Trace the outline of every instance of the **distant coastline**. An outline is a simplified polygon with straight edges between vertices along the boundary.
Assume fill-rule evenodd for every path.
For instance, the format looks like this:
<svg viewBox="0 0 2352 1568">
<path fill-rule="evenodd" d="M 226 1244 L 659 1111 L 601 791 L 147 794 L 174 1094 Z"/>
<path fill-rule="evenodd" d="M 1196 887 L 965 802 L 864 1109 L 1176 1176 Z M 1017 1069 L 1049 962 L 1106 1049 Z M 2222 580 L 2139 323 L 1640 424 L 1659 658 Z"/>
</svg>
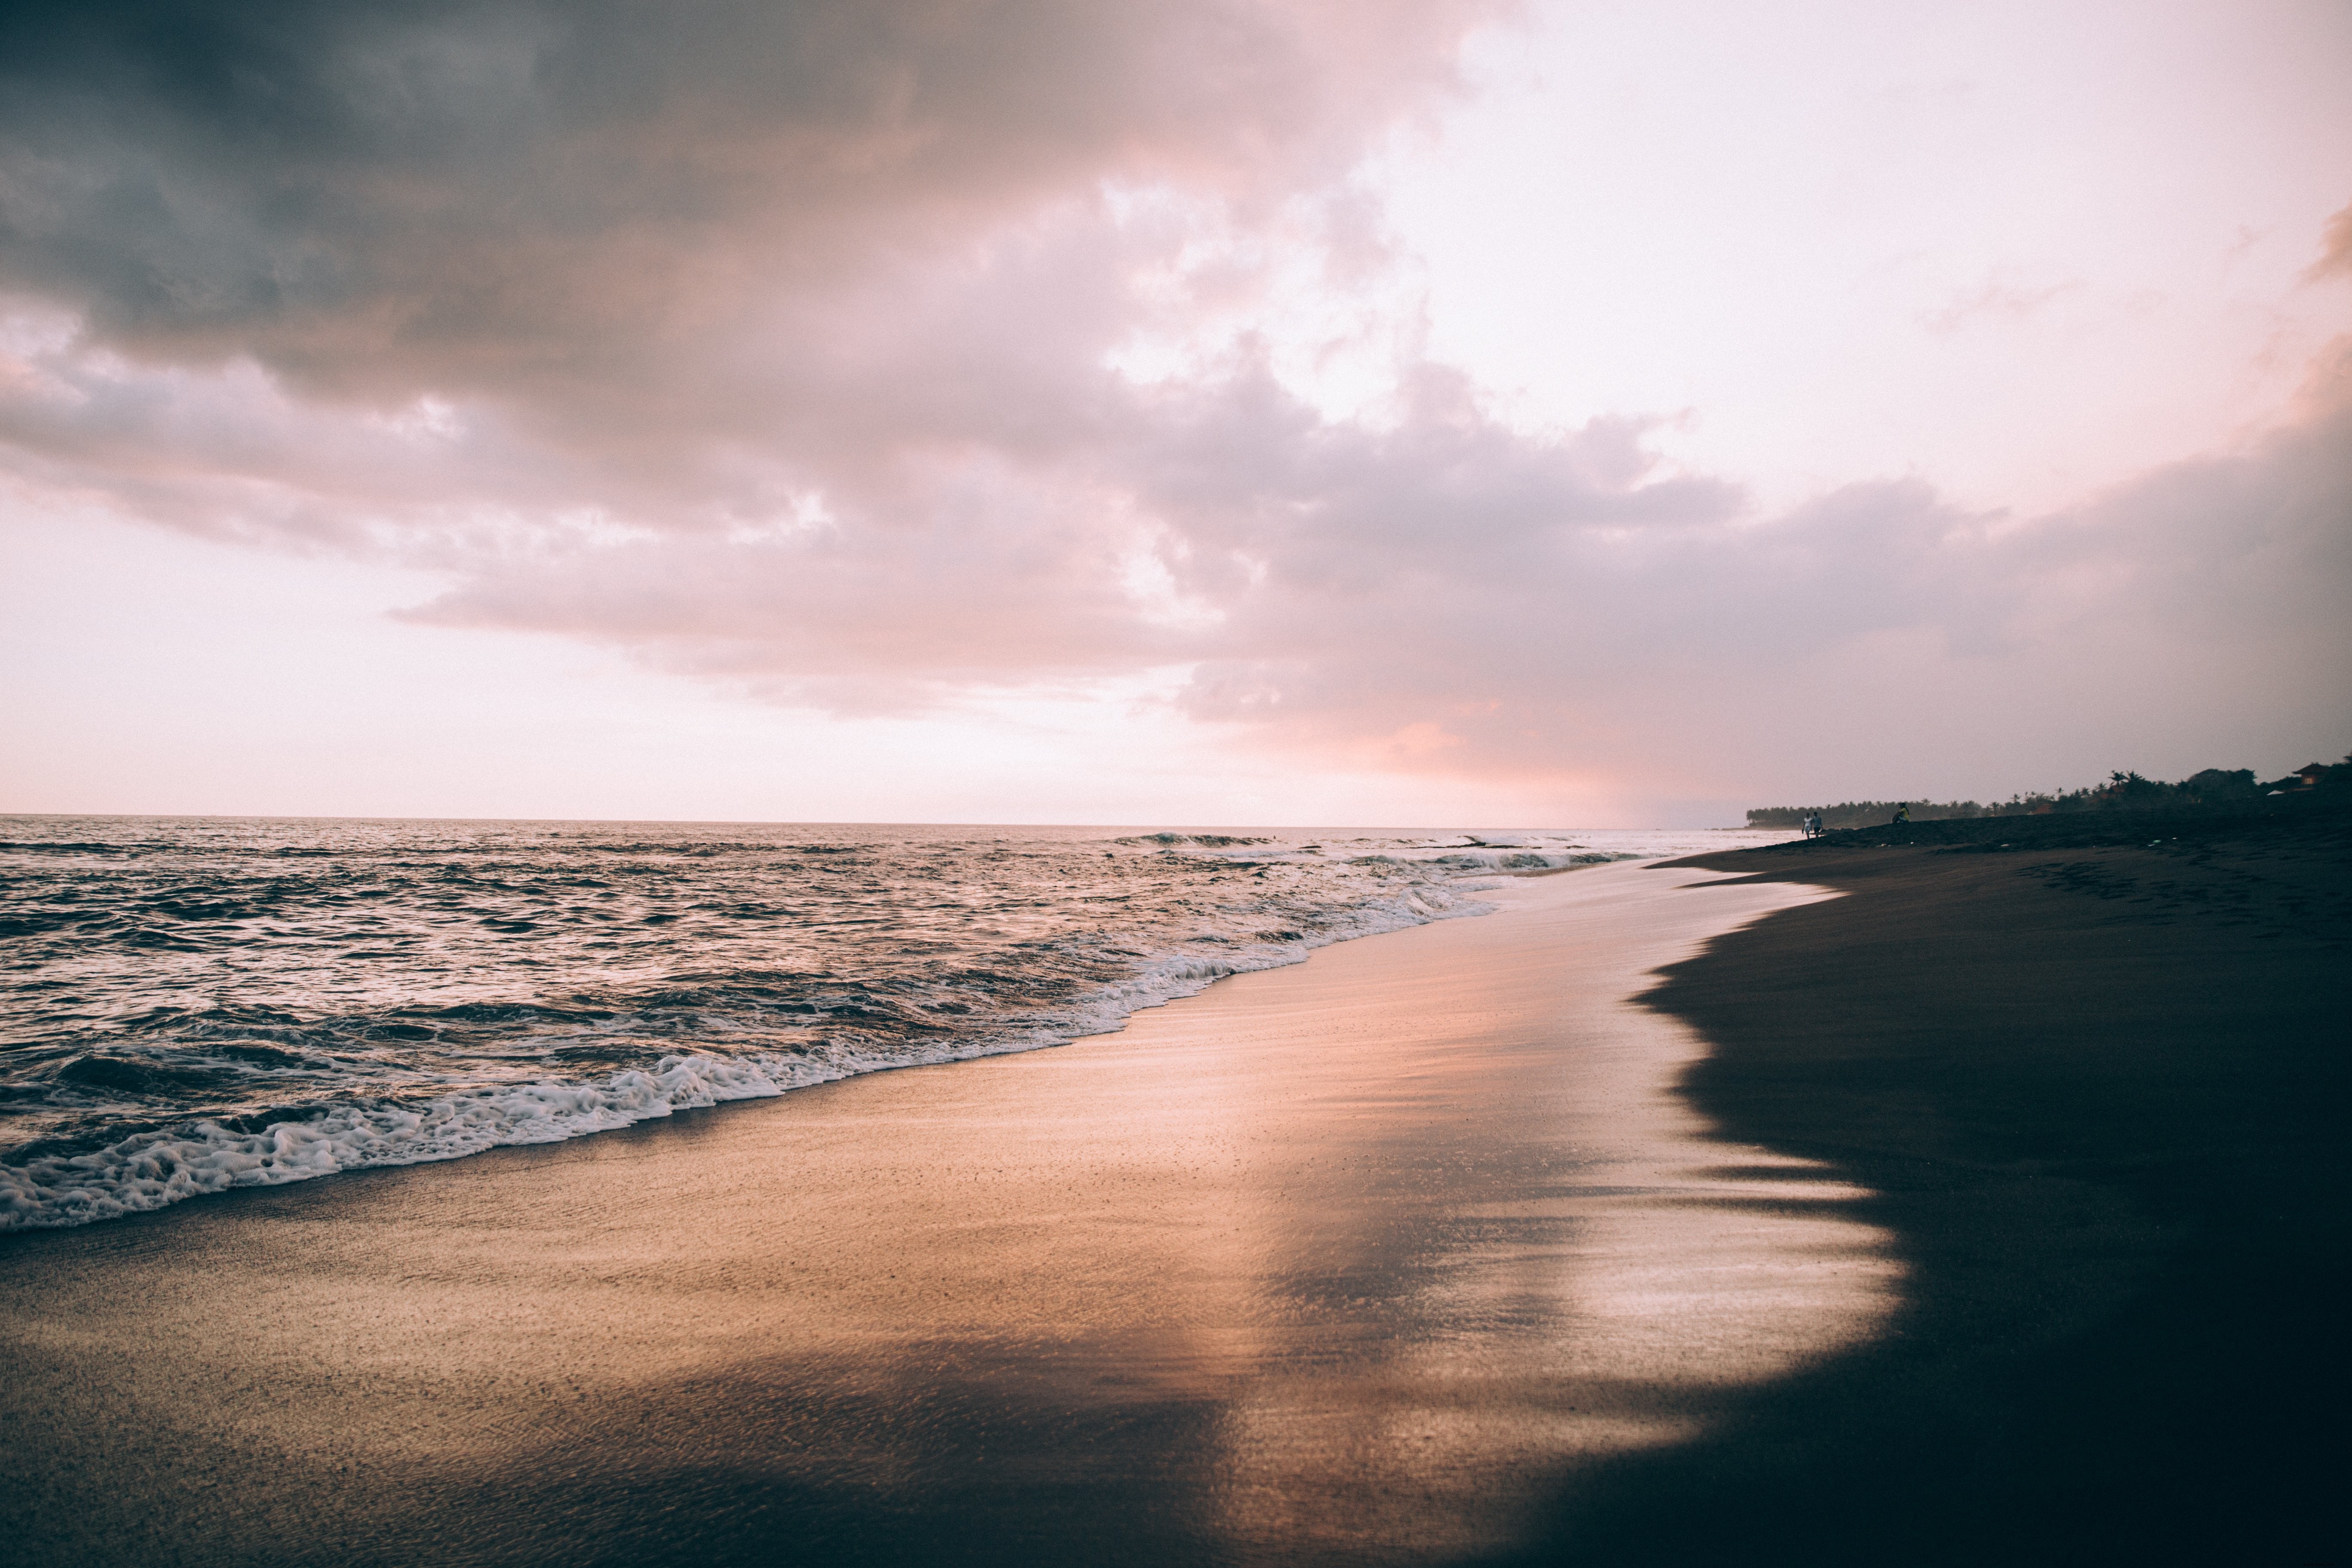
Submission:
<svg viewBox="0 0 2352 1568">
<path fill-rule="evenodd" d="M 2204 769 L 2173 784 L 2147 778 L 2135 772 L 2116 771 L 2104 783 L 2067 791 L 2015 795 L 2006 802 L 1859 800 L 1829 805 L 1760 807 L 1748 809 L 1746 826 L 1751 829 L 1798 829 L 1814 816 L 1830 831 L 1890 825 L 1903 807 L 1912 822 L 2044 816 L 2115 810 L 2185 812 L 2241 816 L 2269 810 L 2269 802 L 2315 795 L 2342 807 L 2352 806 L 2352 755 L 2335 764 L 2315 763 L 2276 780 L 2260 781 L 2252 769 Z"/>
</svg>

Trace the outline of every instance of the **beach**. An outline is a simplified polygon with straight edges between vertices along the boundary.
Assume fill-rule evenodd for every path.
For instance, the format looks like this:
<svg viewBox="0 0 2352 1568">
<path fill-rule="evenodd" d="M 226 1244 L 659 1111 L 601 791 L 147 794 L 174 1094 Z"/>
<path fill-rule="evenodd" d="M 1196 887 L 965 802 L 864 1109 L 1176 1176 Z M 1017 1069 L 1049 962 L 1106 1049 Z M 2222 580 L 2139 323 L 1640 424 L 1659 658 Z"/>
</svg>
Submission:
<svg viewBox="0 0 2352 1568">
<path fill-rule="evenodd" d="M 697 0 L 694 5 L 47 3 L 0 15 L 0 1491 L 1 1568 L 2352 1568 L 2341 1435 L 2352 1405 L 2352 0 L 2042 7 L 1448 0 Z"/>
<path fill-rule="evenodd" d="M 1355 940 L 1133 1017 L 1123 1031 L 1046 1051 L 879 1074 L 555 1144 L 195 1200 L 164 1212 L 0 1241 L 0 1402 L 10 1439 L 4 1528 L 20 1560 L 50 1563 L 1284 1563 L 2299 1560 L 2337 1533 L 2325 1491 L 2343 1384 L 2332 1330 L 2343 1280 L 2343 837 L 2305 825 L 2273 839 L 1939 854 L 1936 846 L 1759 851 L 1673 866 L 1609 865 L 1507 884 L 1497 913 Z"/>
<path fill-rule="evenodd" d="M 2352 1268 L 2343 1131 L 2352 927 L 2352 823 L 2309 811 L 2280 819 L 2100 816 L 1923 824 L 1697 861 L 1843 891 L 1728 935 L 1672 971 L 1648 1001 L 1700 1028 L 1710 1046 L 1685 1089 L 1726 1136 L 1821 1160 L 1874 1194 L 1861 1211 L 1889 1234 L 1905 1279 L 1903 1308 L 1868 1348 L 1769 1389 L 1740 1419 L 1568 1505 L 1554 1532 L 1601 1562 L 2323 1563 L 2345 1561 L 2339 1427 L 2351 1388 L 2341 1324 Z"/>
<path fill-rule="evenodd" d="M 1818 895 L 1626 864 L 1506 884 L 1502 912 L 1348 942 L 1134 1018 L 1125 1031 L 1051 1051 L 885 1074 L 566 1143 L 208 1199 L 79 1230 L 13 1237 L 1 1251 L 12 1448 L 10 1532 L 45 1562 L 1453 1561 L 1524 1542 L 1566 1471 L 1693 1436 L 1749 1388 L 1864 1339 L 1892 1301 L 1881 1237 L 1844 1213 L 1862 1194 L 1766 1150 L 1726 1152 L 1671 1089 L 1703 1047 L 1689 1028 L 1631 1001 L 1654 970 L 1734 924 Z"/>
</svg>

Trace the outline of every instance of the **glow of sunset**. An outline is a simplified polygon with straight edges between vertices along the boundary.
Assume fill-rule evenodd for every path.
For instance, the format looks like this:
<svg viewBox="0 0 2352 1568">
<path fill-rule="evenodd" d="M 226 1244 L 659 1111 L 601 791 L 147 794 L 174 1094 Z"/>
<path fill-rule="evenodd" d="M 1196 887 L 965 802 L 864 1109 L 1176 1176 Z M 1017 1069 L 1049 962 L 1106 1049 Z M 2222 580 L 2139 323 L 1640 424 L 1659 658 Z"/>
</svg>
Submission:
<svg viewBox="0 0 2352 1568">
<path fill-rule="evenodd" d="M 1119 8 L 1059 0 L 562 8 L 493 4 L 16 7 L 0 25 L 0 619 L 10 709 L 0 800 L 6 811 L 1204 824 L 1733 825 L 1742 805 L 1847 797 L 1976 796 L 2223 765 L 2273 774 L 2352 744 L 2352 13 L 2332 0 L 1928 7 L 1290 0 Z"/>
</svg>

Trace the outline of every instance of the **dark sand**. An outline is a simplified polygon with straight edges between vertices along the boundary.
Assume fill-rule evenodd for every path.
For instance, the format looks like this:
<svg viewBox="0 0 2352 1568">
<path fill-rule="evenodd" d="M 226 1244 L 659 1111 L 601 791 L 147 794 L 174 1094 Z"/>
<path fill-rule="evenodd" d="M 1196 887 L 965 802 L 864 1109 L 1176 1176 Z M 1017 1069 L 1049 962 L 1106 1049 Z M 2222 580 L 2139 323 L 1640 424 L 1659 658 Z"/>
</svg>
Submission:
<svg viewBox="0 0 2352 1568">
<path fill-rule="evenodd" d="M 0 1406 L 7 1419 L 6 1541 L 40 1563 L 1444 1562 L 1524 1542 L 1578 1470 L 1695 1437 L 1763 1385 L 1860 1342 L 1894 1306 L 1885 1237 L 1846 1215 L 1861 1194 L 1786 1158 L 1716 1144 L 1670 1086 L 1704 1047 L 1687 1026 L 1627 1000 L 1712 933 L 1820 894 L 1621 865 L 1509 885 L 1507 912 L 1351 942 L 1138 1017 L 1124 1033 L 1048 1052 L 888 1074 L 551 1147 L 238 1194 L 0 1247 Z"/>
<path fill-rule="evenodd" d="M 1507 913 L 1353 942 L 1139 1017 L 1124 1033 L 1046 1053 L 892 1074 L 568 1144 L 201 1201 L 156 1215 L 0 1244 L 0 1552 L 39 1563 L 2343 1562 L 2347 836 L 2303 822 L 2149 848 L 1811 847 L 1717 860 L 1759 882 L 1620 866 L 1516 885 Z"/>
<path fill-rule="evenodd" d="M 2346 1472 L 2352 1264 L 2345 1095 L 2352 1075 L 2352 821 L 2313 814 L 2287 820 L 1937 824 L 1695 862 L 1829 886 L 1853 895 L 1780 914 L 1676 966 L 1650 1001 L 1703 1030 L 1712 1048 L 1687 1087 L 1727 1136 L 1822 1160 L 1877 1194 L 1860 1211 L 1890 1232 L 1906 1269 L 1905 1307 L 1873 1345 L 1765 1391 L 1742 1420 L 1602 1483 L 1589 1476 L 1549 1532 L 1594 1562 L 2352 1563 Z M 1908 836 L 1943 847 L 1870 847 Z"/>
</svg>

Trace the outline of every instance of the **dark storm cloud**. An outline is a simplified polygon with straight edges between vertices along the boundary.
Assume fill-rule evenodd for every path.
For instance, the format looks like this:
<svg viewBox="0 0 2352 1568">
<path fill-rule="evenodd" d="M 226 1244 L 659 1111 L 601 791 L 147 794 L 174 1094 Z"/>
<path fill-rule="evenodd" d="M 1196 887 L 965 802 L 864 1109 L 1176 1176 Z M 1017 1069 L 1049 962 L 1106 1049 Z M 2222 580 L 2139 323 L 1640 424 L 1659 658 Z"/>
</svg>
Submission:
<svg viewBox="0 0 2352 1568">
<path fill-rule="evenodd" d="M 1402 102 L 1446 79 L 1447 47 L 1478 5 L 1108 5 L 1075 0 L 804 0 L 797 5 L 290 4 L 17 5 L 0 20 L 0 282 L 73 304 L 100 341 L 152 357 L 251 356 L 308 387 L 374 392 L 514 390 L 654 367 L 761 296 L 838 284 L 895 254 L 963 243 L 1018 211 L 1109 179 L 1175 178 L 1243 198 L 1279 196 L 1302 178 L 1335 173 Z"/>
</svg>

